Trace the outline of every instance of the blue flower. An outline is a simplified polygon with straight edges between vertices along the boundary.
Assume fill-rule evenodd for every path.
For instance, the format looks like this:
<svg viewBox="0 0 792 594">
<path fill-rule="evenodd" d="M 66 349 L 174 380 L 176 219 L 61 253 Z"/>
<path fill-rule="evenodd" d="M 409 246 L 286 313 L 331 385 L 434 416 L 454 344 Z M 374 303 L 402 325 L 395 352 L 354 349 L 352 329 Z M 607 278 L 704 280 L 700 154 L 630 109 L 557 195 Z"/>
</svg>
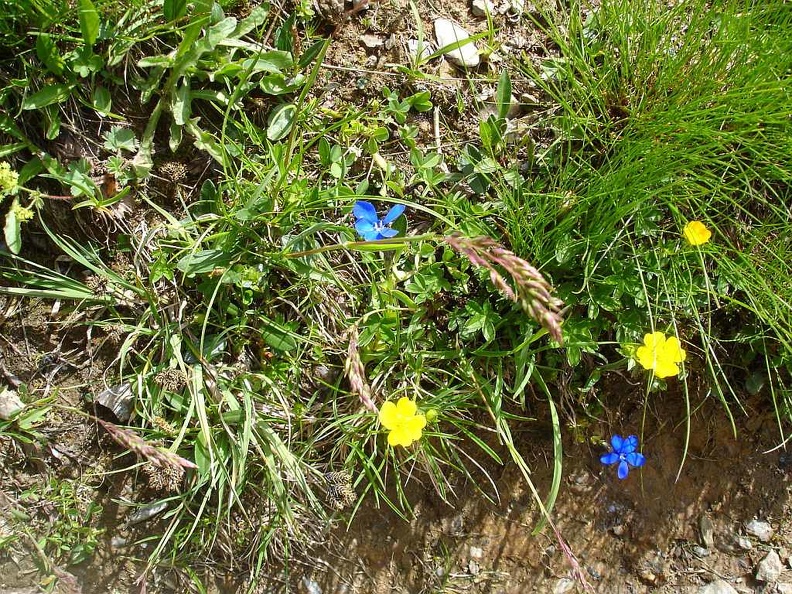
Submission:
<svg viewBox="0 0 792 594">
<path fill-rule="evenodd" d="M 633 435 L 623 438 L 619 435 L 613 435 L 611 441 L 612 451 L 600 457 L 600 462 L 606 465 L 611 465 L 618 462 L 618 479 L 625 479 L 628 475 L 630 467 L 638 468 L 645 464 L 645 456 L 637 451 L 639 442 L 637 436 Z"/>
<path fill-rule="evenodd" d="M 400 204 L 394 205 L 388 212 L 382 220 L 378 218 L 375 207 L 370 203 L 366 201 L 357 201 L 354 206 L 353 213 L 356 219 L 355 228 L 365 241 L 370 241 L 395 237 L 398 233 L 398 231 L 389 227 L 405 210 L 405 206 Z"/>
</svg>

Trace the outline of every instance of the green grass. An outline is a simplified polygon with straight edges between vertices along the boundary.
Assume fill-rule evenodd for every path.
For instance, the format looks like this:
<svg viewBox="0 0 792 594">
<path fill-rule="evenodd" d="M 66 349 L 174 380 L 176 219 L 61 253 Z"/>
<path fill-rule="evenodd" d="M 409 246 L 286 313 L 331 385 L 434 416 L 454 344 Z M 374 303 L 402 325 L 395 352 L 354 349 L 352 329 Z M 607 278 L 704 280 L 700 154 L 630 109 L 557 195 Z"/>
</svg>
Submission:
<svg viewBox="0 0 792 594">
<path fill-rule="evenodd" d="M 515 60 L 487 82 L 497 86 L 497 114 L 480 125 L 478 140 L 450 138 L 460 150 L 440 153 L 418 141 L 418 122 L 436 108 L 431 91 L 391 88 L 364 104 L 323 108 L 317 96 L 326 42 L 306 38 L 296 46 L 290 28 L 312 31 L 303 13 L 286 17 L 264 8 L 238 19 L 216 5 L 198 1 L 189 20 L 177 2 L 165 2 L 166 20 L 155 5 L 84 4 L 81 19 L 65 14 L 61 3 L 21 5 L 0 27 L 6 46 L 20 50 L 2 60 L 3 75 L 16 81 L 0 94 L 3 154 L 19 173 L 19 188 L 7 192 L 3 292 L 64 300 L 99 331 L 122 333 L 112 370 L 135 387 L 134 432 L 196 463 L 181 490 L 174 494 L 162 533 L 154 535 L 149 567 L 166 562 L 201 580 L 190 567 L 198 557 L 228 567 L 242 556 L 252 572 L 309 548 L 338 516 L 350 519 L 361 504 L 387 505 L 407 517 L 412 506 L 404 484 L 413 476 L 449 502 L 460 476 L 479 486 L 484 497 L 498 499 L 492 468 L 515 462 L 550 519 L 562 476 L 562 426 L 555 400 L 560 376 L 571 370 L 575 414 L 598 423 L 612 401 L 590 399 L 590 388 L 611 369 L 626 369 L 646 381 L 647 394 L 679 381 L 690 411 L 689 376 L 704 376 L 733 419 L 746 392 L 763 391 L 779 414 L 779 441 L 786 439 L 792 324 L 789 252 L 792 100 L 784 82 L 792 67 L 789 14 L 782 3 L 696 2 L 675 7 L 612 0 L 584 21 L 577 4 L 542 21 L 549 43 L 544 61 Z M 468 237 L 488 235 L 542 269 L 567 305 L 563 349 L 524 310 L 500 294 L 488 275 L 441 238 L 457 231 Z M 431 418 L 420 441 L 409 448 L 390 448 L 375 414 L 365 407 L 344 364 L 357 356 L 375 405 L 407 395 Z M 88 145 L 118 185 L 118 193 L 105 195 L 87 159 L 69 162 L 42 149 L 86 113 L 109 119 L 102 142 Z M 538 411 L 553 428 L 554 480 L 548 493 L 539 493 L 512 437 L 512 428 L 530 421 L 527 410 Z M 689 356 L 681 379 L 657 380 L 634 365 L 634 348 L 653 329 L 681 337 Z M 120 236 L 94 242 L 55 222 L 56 205 L 70 194 L 84 230 L 98 213 L 108 219 L 128 197 L 151 215 L 142 222 L 120 218 Z M 407 219 L 397 219 L 398 239 L 376 243 L 358 241 L 350 214 L 356 200 L 370 200 L 383 211 L 395 202 L 407 205 Z M 506 112 L 513 82 L 538 84 L 550 107 L 515 144 Z M 169 145 L 177 162 L 202 153 L 214 161 L 209 175 L 174 184 L 163 172 Z M 714 230 L 712 242 L 695 249 L 682 240 L 682 226 L 695 218 Z M 51 266 L 51 255 L 65 252 L 91 279 L 71 278 Z M 348 474 L 358 498 L 345 509 L 333 494 L 333 481 Z M 46 234 L 53 254 L 35 252 L 27 232 Z M 431 80 L 421 64 L 402 71 L 407 82 Z M 37 28 L 33 36 L 20 27 L 24 15 Z M 260 45 L 267 30 L 275 47 Z"/>
</svg>

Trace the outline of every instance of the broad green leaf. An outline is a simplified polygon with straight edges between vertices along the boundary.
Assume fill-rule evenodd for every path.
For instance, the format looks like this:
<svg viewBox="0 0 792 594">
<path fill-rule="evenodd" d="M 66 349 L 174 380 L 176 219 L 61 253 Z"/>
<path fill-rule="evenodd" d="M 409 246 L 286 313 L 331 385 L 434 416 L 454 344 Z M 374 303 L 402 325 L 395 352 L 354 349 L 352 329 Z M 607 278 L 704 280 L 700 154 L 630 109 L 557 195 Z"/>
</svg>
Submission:
<svg viewBox="0 0 792 594">
<path fill-rule="evenodd" d="M 171 21 L 178 19 L 185 15 L 187 11 L 187 0 L 164 0 L 163 5 L 163 13 L 166 20 Z"/>
<path fill-rule="evenodd" d="M 47 68 L 52 73 L 58 75 L 62 74 L 65 66 L 65 62 L 60 54 L 56 45 L 48 34 L 42 33 L 37 37 L 36 48 L 36 53 L 38 58 Z"/>
<path fill-rule="evenodd" d="M 512 89 L 510 79 L 507 71 L 505 68 L 501 74 L 498 85 L 496 95 L 496 99 L 498 111 L 498 118 L 502 120 L 506 118 L 511 105 Z"/>
<path fill-rule="evenodd" d="M 263 340 L 272 348 L 277 351 L 284 352 L 292 351 L 297 349 L 298 345 L 293 335 L 286 329 L 271 321 L 264 321 L 260 329 L 260 333 Z"/>
<path fill-rule="evenodd" d="M 103 134 L 105 139 L 104 146 L 108 151 L 115 152 L 123 150 L 131 152 L 137 150 L 138 146 L 138 142 L 134 131 L 128 128 L 117 126 L 113 126 L 111 129 Z"/>
<path fill-rule="evenodd" d="M 71 63 L 73 68 L 81 77 L 85 78 L 100 71 L 104 65 L 103 58 L 92 51 L 91 47 L 84 46 L 73 53 L 74 57 Z"/>
<path fill-rule="evenodd" d="M 227 267 L 231 260 L 230 255 L 222 250 L 216 249 L 209 250 L 203 250 L 188 254 L 181 259 L 177 264 L 177 268 L 187 276 L 210 272 L 216 268 Z"/>
<path fill-rule="evenodd" d="M 209 28 L 204 39 L 200 40 L 199 42 L 207 45 L 209 50 L 214 49 L 216 45 L 231 36 L 235 29 L 237 24 L 236 18 L 232 17 L 227 17 Z"/>
<path fill-rule="evenodd" d="M 25 98 L 22 103 L 22 110 L 40 109 L 49 105 L 63 102 L 69 98 L 72 87 L 66 84 L 57 83 L 46 86 L 32 95 Z"/>
<path fill-rule="evenodd" d="M 187 130 L 194 138 L 194 144 L 199 150 L 203 150 L 207 152 L 216 160 L 225 166 L 228 166 L 226 155 L 226 149 L 208 132 L 202 129 L 198 125 L 199 118 L 192 118 L 186 122 L 185 126 Z"/>
<path fill-rule="evenodd" d="M 112 109 L 112 101 L 110 93 L 105 86 L 97 86 L 94 90 L 92 100 L 94 108 L 99 112 L 105 114 L 110 113 Z"/>
<path fill-rule="evenodd" d="M 264 5 L 253 9 L 249 15 L 241 21 L 239 22 L 231 36 L 235 38 L 239 38 L 265 23 L 267 19 L 269 11 L 269 5 Z"/>
<path fill-rule="evenodd" d="M 260 82 L 260 87 L 263 92 L 272 95 L 280 95 L 293 92 L 301 88 L 305 81 L 305 77 L 300 74 L 292 78 L 287 79 L 283 74 L 277 73 L 273 73 L 263 77 Z"/>
<path fill-rule="evenodd" d="M 172 121 L 170 126 L 169 133 L 169 147 L 172 152 L 176 152 L 182 141 L 183 135 L 183 127 L 176 122 Z"/>
<path fill-rule="evenodd" d="M 80 0 L 79 5 L 79 19 L 81 31 L 85 45 L 92 46 L 98 37 L 100 26 L 100 22 L 99 15 L 92 1 L 90 0 Z"/>
<path fill-rule="evenodd" d="M 10 252 L 17 255 L 21 249 L 21 222 L 16 215 L 16 214 L 13 204 L 6 216 L 4 230 L 4 238 Z M 14 201 L 14 206 L 18 203 L 16 198 Z"/>
<path fill-rule="evenodd" d="M 285 51 L 271 50 L 272 51 L 260 52 L 254 57 L 246 59 L 241 63 L 244 69 L 252 73 L 263 72 L 278 73 L 284 70 L 290 70 L 294 64 L 291 54 Z"/>
<path fill-rule="evenodd" d="M 296 116 L 296 106 L 293 104 L 284 104 L 275 108 L 270 114 L 267 132 L 268 139 L 272 141 L 277 141 L 283 139 L 289 132 Z"/>
<path fill-rule="evenodd" d="M 189 80 L 185 80 L 177 89 L 173 96 L 172 112 L 175 123 L 180 126 L 183 126 L 189 119 L 191 111 L 191 101 Z"/>
</svg>

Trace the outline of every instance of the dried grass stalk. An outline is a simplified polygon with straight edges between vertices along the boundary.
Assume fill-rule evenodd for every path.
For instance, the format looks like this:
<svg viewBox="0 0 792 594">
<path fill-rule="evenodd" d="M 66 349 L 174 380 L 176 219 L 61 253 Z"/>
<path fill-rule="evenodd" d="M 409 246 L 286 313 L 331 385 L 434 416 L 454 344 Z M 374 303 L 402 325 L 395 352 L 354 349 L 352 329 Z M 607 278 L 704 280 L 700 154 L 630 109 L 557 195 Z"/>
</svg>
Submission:
<svg viewBox="0 0 792 594">
<path fill-rule="evenodd" d="M 561 327 L 562 320 L 561 311 L 564 303 L 551 295 L 551 286 L 538 270 L 527 262 L 502 246 L 491 238 L 484 236 L 469 238 L 457 233 L 444 237 L 445 243 L 464 256 L 475 266 L 485 268 L 489 272 L 492 283 L 511 300 L 520 304 L 524 311 L 548 331 L 551 337 L 559 343 L 563 342 Z M 514 282 L 514 288 L 510 285 L 499 271 L 497 265 L 506 271 Z"/>
</svg>

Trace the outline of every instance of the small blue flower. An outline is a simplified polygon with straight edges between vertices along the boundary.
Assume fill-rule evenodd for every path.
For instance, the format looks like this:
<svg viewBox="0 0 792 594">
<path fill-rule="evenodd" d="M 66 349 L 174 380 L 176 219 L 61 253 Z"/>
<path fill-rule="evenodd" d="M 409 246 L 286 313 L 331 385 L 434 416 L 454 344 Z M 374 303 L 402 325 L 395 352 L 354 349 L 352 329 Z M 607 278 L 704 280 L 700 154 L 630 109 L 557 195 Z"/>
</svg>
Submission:
<svg viewBox="0 0 792 594">
<path fill-rule="evenodd" d="M 623 438 L 619 435 L 613 435 L 611 441 L 612 451 L 600 457 L 600 462 L 606 465 L 611 465 L 618 462 L 618 479 L 625 479 L 628 475 L 630 467 L 638 468 L 644 465 L 646 460 L 643 454 L 636 452 L 639 443 L 637 436 L 633 435 Z"/>
<path fill-rule="evenodd" d="M 388 212 L 382 220 L 378 218 L 375 207 L 370 203 L 366 201 L 357 201 L 354 206 L 353 213 L 356 219 L 355 228 L 365 241 L 370 241 L 395 237 L 398 233 L 398 231 L 389 227 L 405 210 L 405 206 L 400 204 L 394 205 Z"/>
</svg>

